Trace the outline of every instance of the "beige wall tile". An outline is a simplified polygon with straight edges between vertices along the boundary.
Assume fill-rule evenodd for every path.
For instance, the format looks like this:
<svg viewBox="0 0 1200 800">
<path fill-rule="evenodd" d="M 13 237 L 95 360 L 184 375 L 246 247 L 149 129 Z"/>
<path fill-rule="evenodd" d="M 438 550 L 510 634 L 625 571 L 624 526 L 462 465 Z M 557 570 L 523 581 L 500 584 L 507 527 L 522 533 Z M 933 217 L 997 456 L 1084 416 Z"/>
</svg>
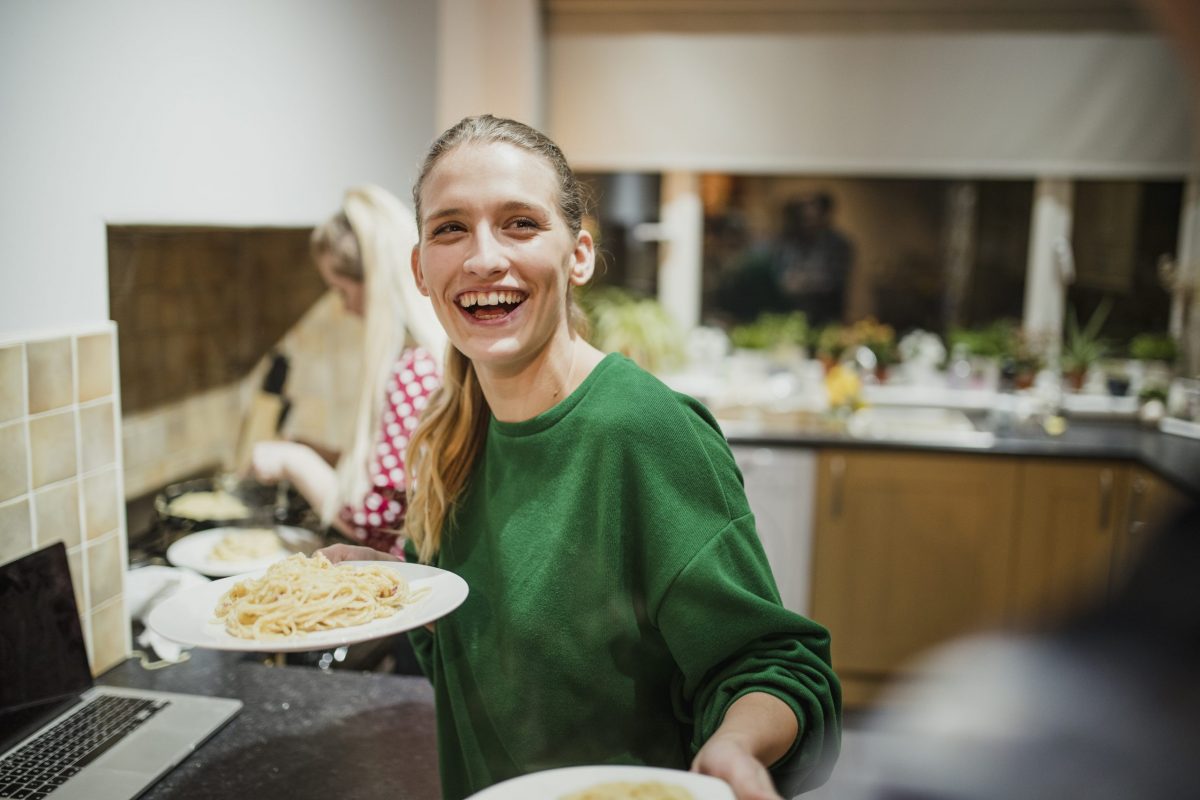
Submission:
<svg viewBox="0 0 1200 800">
<path fill-rule="evenodd" d="M 28 488 L 28 451 L 25 423 L 20 421 L 7 424 L 0 424 L 0 503 L 27 492 Z"/>
<path fill-rule="evenodd" d="M 82 478 L 84 511 L 84 538 L 88 541 L 93 541 L 116 529 L 118 524 L 118 504 L 120 500 L 118 493 L 117 470 L 112 468 Z"/>
<path fill-rule="evenodd" d="M 22 345 L 15 344 L 0 348 L 0 422 L 15 419 L 25 414 L 25 378 L 22 360 Z"/>
<path fill-rule="evenodd" d="M 83 403 L 113 394 L 114 376 L 112 351 L 113 343 L 112 334 L 107 332 L 77 338 L 77 352 L 79 377 L 78 400 Z"/>
<path fill-rule="evenodd" d="M 115 436 L 116 426 L 113 403 L 106 402 L 80 409 L 81 468 L 83 472 L 89 472 L 114 463 L 116 459 Z"/>
<path fill-rule="evenodd" d="M 27 343 L 29 400 L 29 413 L 34 414 L 64 407 L 73 402 L 74 394 L 74 377 L 72 363 L 71 339 L 66 338 Z"/>
<path fill-rule="evenodd" d="M 125 567 L 125 555 L 120 545 L 120 539 L 116 534 L 86 547 L 85 552 L 88 566 L 89 600 L 92 607 L 97 607 L 121 593 Z"/>
<path fill-rule="evenodd" d="M 94 609 L 91 615 L 91 625 L 93 645 L 92 671 L 94 675 L 98 675 L 119 663 L 129 655 L 126 649 L 126 623 L 123 600 L 119 597 L 101 607 Z"/>
<path fill-rule="evenodd" d="M 81 620 L 86 623 L 88 616 L 87 611 L 89 607 L 84 589 L 84 577 L 83 554 L 82 548 L 68 549 L 68 563 L 72 581 L 74 594 Z"/>
<path fill-rule="evenodd" d="M 63 541 L 69 549 L 78 546 L 81 542 L 80 510 L 78 499 L 78 483 L 74 479 L 34 493 L 33 503 L 36 522 L 36 544 L 38 549 L 56 541 Z"/>
<path fill-rule="evenodd" d="M 20 500 L 0 505 L 0 563 L 4 563 L 33 550 L 30 506 L 27 500 Z"/>
<path fill-rule="evenodd" d="M 74 476 L 77 470 L 74 410 L 29 419 L 29 430 L 33 485 L 35 489 L 42 486 Z"/>
</svg>

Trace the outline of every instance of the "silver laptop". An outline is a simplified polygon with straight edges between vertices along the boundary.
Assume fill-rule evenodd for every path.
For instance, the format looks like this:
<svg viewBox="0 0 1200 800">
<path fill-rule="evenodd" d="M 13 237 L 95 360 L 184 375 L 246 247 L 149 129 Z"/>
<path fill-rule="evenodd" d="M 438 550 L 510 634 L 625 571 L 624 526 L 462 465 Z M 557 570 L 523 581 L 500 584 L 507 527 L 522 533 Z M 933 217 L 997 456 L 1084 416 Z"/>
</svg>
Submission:
<svg viewBox="0 0 1200 800">
<path fill-rule="evenodd" d="M 21 800 L 129 800 L 136 797 L 213 734 L 240 710 L 241 701 L 93 685 L 64 545 L 60 542 L 0 566 L 0 797 Z"/>
</svg>

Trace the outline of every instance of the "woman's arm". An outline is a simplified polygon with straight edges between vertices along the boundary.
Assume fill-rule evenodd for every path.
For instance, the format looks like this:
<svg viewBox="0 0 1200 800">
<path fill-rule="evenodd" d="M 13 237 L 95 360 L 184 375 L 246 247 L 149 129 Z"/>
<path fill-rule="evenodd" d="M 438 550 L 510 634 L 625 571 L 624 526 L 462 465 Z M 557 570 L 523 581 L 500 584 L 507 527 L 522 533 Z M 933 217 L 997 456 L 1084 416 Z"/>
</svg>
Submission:
<svg viewBox="0 0 1200 800">
<path fill-rule="evenodd" d="M 739 800 L 781 800 L 766 769 L 787 754 L 796 738 L 799 728 L 795 714 L 789 706 L 777 697 L 764 692 L 751 692 L 739 698 L 729 706 L 722 722 L 697 754 L 691 770 L 720 778 L 730 784 Z"/>
<path fill-rule="evenodd" d="M 256 479 L 267 484 L 273 484 L 283 480 L 288 480 L 306 500 L 313 509 L 320 513 L 328 499 L 336 495 L 338 488 L 337 473 L 316 451 L 303 444 L 285 441 L 272 441 L 256 443 L 253 452 L 251 468 Z M 340 532 L 349 535 L 351 530 L 347 524 L 336 516 L 331 522 Z"/>
</svg>

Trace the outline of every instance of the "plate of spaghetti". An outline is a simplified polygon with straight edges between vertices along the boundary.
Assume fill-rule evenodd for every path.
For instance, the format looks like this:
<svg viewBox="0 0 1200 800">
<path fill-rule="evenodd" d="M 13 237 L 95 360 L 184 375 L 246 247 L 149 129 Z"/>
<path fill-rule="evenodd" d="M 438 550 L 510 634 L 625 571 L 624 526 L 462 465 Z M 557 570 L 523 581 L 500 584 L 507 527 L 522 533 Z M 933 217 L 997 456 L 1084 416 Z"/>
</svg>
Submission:
<svg viewBox="0 0 1200 800">
<path fill-rule="evenodd" d="M 736 800 L 729 785 L 714 777 L 678 770 L 636 765 L 596 765 L 552 769 L 525 775 L 496 784 L 471 796 L 468 800 L 527 800 L 534 797 L 549 800 Z"/>
<path fill-rule="evenodd" d="M 287 526 L 270 527 L 220 527 L 190 534 L 177 540 L 167 549 L 166 558 L 173 565 L 187 568 L 211 577 L 227 577 L 261 570 L 295 552 L 310 553 L 321 546 L 321 539 L 317 534 L 302 528 Z"/>
<path fill-rule="evenodd" d="M 389 561 L 354 561 L 331 564 L 320 552 L 309 557 L 299 552 L 252 573 L 224 578 L 172 596 L 151 610 L 146 625 L 157 634 L 181 644 L 210 649 L 258 652 L 303 652 L 353 644 L 403 632 L 432 622 L 457 608 L 468 595 L 467 583 L 455 574 L 428 565 Z"/>
</svg>

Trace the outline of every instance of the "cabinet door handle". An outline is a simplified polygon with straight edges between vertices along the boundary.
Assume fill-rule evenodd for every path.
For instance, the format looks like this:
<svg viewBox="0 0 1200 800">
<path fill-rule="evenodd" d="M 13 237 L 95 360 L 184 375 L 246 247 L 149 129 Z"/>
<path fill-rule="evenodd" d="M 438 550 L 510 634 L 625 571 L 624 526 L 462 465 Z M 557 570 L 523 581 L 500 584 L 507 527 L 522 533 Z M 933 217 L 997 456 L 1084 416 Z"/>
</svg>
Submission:
<svg viewBox="0 0 1200 800">
<path fill-rule="evenodd" d="M 1137 533 L 1141 526 L 1143 511 L 1143 504 L 1147 487 L 1147 481 L 1139 475 L 1134 477 L 1132 484 L 1131 501 L 1131 507 L 1129 515 L 1131 533 Z"/>
<path fill-rule="evenodd" d="M 1110 525 L 1112 492 L 1113 474 L 1111 469 L 1103 469 L 1099 474 L 1100 492 L 1099 527 L 1103 531 L 1107 531 Z"/>
<path fill-rule="evenodd" d="M 832 483 L 831 487 L 832 495 L 832 517 L 837 518 L 841 517 L 843 506 L 845 461 L 842 456 L 836 456 L 831 459 L 830 470 Z"/>
</svg>

